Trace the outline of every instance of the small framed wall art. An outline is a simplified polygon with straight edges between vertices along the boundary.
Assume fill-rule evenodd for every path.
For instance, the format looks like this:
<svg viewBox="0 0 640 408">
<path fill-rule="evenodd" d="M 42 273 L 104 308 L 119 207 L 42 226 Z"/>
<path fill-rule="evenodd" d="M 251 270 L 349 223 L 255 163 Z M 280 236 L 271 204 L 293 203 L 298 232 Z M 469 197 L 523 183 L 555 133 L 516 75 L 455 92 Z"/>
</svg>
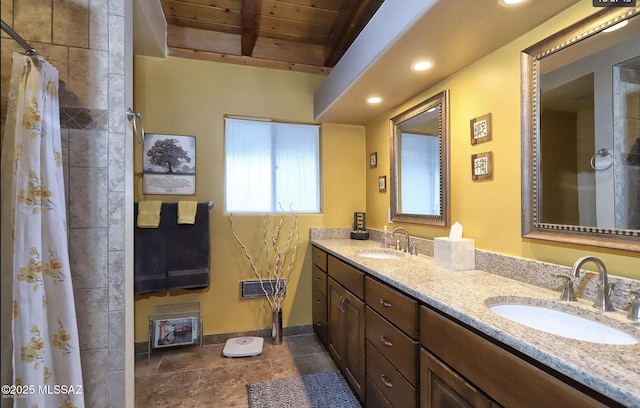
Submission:
<svg viewBox="0 0 640 408">
<path fill-rule="evenodd" d="M 491 113 L 486 114 L 471 120 L 470 122 L 471 140 L 472 145 L 493 140 L 492 139 L 492 132 Z"/>
<path fill-rule="evenodd" d="M 471 155 L 471 160 L 472 180 L 491 180 L 493 177 L 493 152 L 492 151 Z"/>
<path fill-rule="evenodd" d="M 381 176 L 378 178 L 379 188 L 379 192 L 384 193 L 382 192 L 386 192 L 387 189 L 386 184 L 386 176 Z"/>
<path fill-rule="evenodd" d="M 374 152 L 370 154 L 370 168 L 376 168 L 377 166 L 377 152 Z"/>
</svg>

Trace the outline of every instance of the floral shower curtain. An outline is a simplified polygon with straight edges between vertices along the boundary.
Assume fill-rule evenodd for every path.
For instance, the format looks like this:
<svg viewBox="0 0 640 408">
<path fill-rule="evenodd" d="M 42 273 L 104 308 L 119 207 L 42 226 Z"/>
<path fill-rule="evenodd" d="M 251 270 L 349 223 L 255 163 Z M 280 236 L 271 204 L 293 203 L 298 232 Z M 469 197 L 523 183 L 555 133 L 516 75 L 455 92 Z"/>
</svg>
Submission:
<svg viewBox="0 0 640 408">
<path fill-rule="evenodd" d="M 2 275 L 10 274 L 12 284 L 13 384 L 8 394 L 14 394 L 14 407 L 84 407 L 83 388 L 78 335 L 68 252 L 65 196 L 60 132 L 57 70 L 42 57 L 30 57 L 14 52 L 7 116 L 2 147 L 2 208 L 3 260 Z M 8 281 L 8 276 L 3 276 L 3 284 Z M 3 398 L 7 394 L 3 385 Z"/>
</svg>

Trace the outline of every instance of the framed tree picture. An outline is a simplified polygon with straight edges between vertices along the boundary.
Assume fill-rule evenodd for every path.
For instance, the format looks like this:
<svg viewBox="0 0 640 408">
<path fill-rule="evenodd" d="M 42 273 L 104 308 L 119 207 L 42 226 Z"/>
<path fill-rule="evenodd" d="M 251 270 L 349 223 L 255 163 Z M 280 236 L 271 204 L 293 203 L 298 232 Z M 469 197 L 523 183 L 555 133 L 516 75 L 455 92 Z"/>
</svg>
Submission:
<svg viewBox="0 0 640 408">
<path fill-rule="evenodd" d="M 189 136 L 158 134 L 151 134 L 147 133 L 144 138 L 143 157 L 143 194 L 185 195 L 195 195 L 196 158 L 195 137 Z"/>
</svg>

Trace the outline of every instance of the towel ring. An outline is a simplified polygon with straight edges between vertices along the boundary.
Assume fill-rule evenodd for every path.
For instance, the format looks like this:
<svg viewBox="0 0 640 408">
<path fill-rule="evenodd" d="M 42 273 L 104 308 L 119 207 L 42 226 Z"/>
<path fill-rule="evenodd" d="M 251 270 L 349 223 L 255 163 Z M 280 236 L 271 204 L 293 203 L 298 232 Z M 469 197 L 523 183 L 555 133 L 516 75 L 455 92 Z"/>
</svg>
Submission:
<svg viewBox="0 0 640 408">
<path fill-rule="evenodd" d="M 144 140 L 145 134 L 142 120 L 142 116 L 140 112 L 134 112 L 131 108 L 127 108 L 126 114 L 129 121 L 132 121 L 134 133 L 137 140 L 140 144 L 144 144 Z M 139 119 L 140 123 L 141 131 L 141 136 L 139 136 L 137 129 L 136 123 L 136 119 Z"/>
<path fill-rule="evenodd" d="M 603 148 L 599 150 L 591 157 L 590 164 L 593 169 L 597 171 L 603 171 L 611 167 L 612 166 L 614 161 L 612 156 L 610 153 L 609 149 L 605 148 Z M 596 167 L 596 162 L 595 164 L 596 157 L 606 157 L 609 156 L 610 158 L 610 162 L 604 167 Z"/>
</svg>

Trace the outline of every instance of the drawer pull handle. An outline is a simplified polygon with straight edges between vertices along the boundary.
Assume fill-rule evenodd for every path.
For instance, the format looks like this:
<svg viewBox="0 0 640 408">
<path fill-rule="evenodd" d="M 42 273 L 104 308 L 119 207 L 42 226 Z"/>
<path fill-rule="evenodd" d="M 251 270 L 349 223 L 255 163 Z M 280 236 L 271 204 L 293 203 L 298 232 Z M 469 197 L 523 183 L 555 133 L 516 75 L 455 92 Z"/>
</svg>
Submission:
<svg viewBox="0 0 640 408">
<path fill-rule="evenodd" d="M 393 343 L 387 338 L 383 335 L 381 337 L 380 335 L 380 340 L 385 346 L 392 347 L 393 345 Z"/>
<path fill-rule="evenodd" d="M 392 383 L 388 378 L 388 377 L 383 374 L 380 375 L 381 380 L 384 384 L 386 386 L 389 388 L 393 388 L 393 384 Z"/>
<path fill-rule="evenodd" d="M 379 303 L 384 307 L 389 308 L 393 305 L 390 302 L 382 298 L 380 298 Z"/>
</svg>

